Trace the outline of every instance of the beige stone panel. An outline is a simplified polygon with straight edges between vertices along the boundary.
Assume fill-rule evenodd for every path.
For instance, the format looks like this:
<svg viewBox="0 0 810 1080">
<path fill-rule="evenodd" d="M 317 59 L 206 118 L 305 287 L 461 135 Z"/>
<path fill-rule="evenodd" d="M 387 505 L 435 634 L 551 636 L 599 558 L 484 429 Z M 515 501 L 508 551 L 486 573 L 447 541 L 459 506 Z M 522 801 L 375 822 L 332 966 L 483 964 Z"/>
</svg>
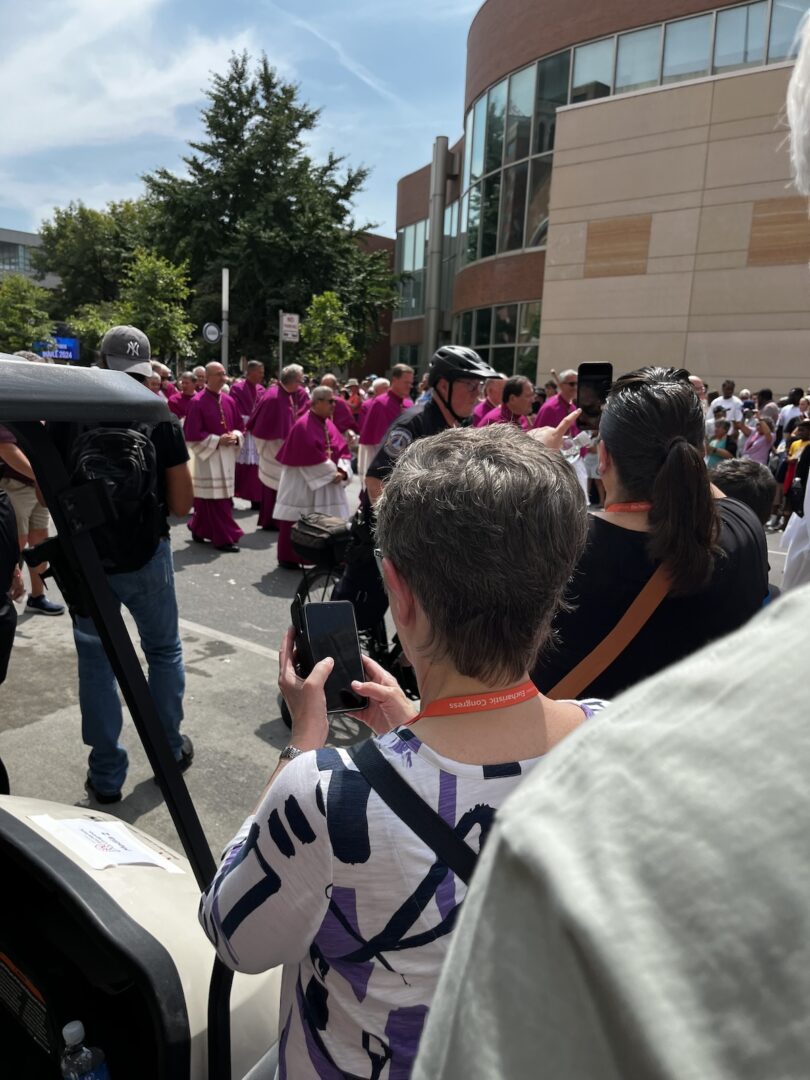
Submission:
<svg viewBox="0 0 810 1080">
<path fill-rule="evenodd" d="M 783 179 L 787 174 L 787 153 L 784 133 L 771 132 L 767 134 L 709 143 L 706 167 L 706 188 L 714 188 L 732 185 L 743 179 L 750 184 Z"/>
<path fill-rule="evenodd" d="M 577 207 L 572 209 L 557 209 L 552 212 L 551 221 L 551 228 L 558 224 L 595 221 L 615 217 L 632 216 L 636 214 L 665 212 L 700 207 L 702 194 L 699 188 L 693 191 L 662 196 Z"/>
<path fill-rule="evenodd" d="M 692 275 L 688 273 L 582 279 L 578 281 L 548 282 L 544 285 L 543 310 L 544 319 L 556 319 L 643 318 L 653 312 L 659 317 L 684 316 L 688 314 Z"/>
<path fill-rule="evenodd" d="M 678 256 L 667 256 L 649 259 L 647 265 L 647 273 L 652 274 L 690 272 L 695 268 L 695 255 L 680 255 Z"/>
<path fill-rule="evenodd" d="M 600 101 L 568 108 L 558 113 L 555 147 L 559 151 L 598 144 L 702 126 L 710 124 L 712 91 L 712 84 L 707 82 L 689 86 L 669 87 L 619 98 L 607 98 Z"/>
<path fill-rule="evenodd" d="M 793 196 L 797 194 L 796 190 L 786 173 L 784 178 L 762 183 L 749 183 L 705 190 L 702 201 L 704 206 L 710 206 L 728 204 L 739 202 L 752 202 L 763 199 L 779 198 Z"/>
<path fill-rule="evenodd" d="M 717 386 L 723 377 L 735 377 L 738 386 L 748 383 L 770 386 L 778 393 L 792 385 L 804 384 L 807 379 L 808 364 L 807 359 L 810 354 L 810 330 L 748 331 L 705 333 L 690 333 L 687 338 L 686 351 L 686 368 L 699 372 L 704 379 Z"/>
<path fill-rule="evenodd" d="M 560 151 L 555 145 L 555 165 L 567 166 L 624 156 L 628 156 L 701 143 L 708 141 L 711 129 L 707 126 L 703 126 L 676 131 L 667 131 L 635 139 L 624 139 L 606 144 L 602 143 L 567 151 Z"/>
<path fill-rule="evenodd" d="M 792 64 L 757 72 L 739 74 L 715 80 L 713 99 L 710 116 L 712 125 L 755 117 L 779 115 L 784 106 L 787 86 L 792 69 Z"/>
<path fill-rule="evenodd" d="M 553 281 L 576 280 L 584 277 L 584 263 L 553 266 L 547 263 L 544 275 L 544 282 Z"/>
<path fill-rule="evenodd" d="M 799 196 L 770 200 L 762 200 L 754 203 L 750 246 L 748 256 L 749 266 L 761 266 L 799 263 L 806 266 L 810 258 L 810 219 L 808 215 L 808 203 L 806 198 Z"/>
<path fill-rule="evenodd" d="M 543 320 L 542 333 L 551 336 L 556 336 L 583 333 L 680 333 L 689 330 L 689 320 L 683 316 L 665 318 L 651 317 L 617 319 L 603 318 L 597 320 L 587 319 L 565 320 Z"/>
<path fill-rule="evenodd" d="M 679 367 L 683 365 L 687 335 L 683 333 L 646 333 L 612 334 L 595 332 L 552 337 L 541 335 L 540 352 L 543 370 L 561 370 L 565 367 L 575 368 L 584 361 L 611 362 L 617 372 L 651 364 Z"/>
<path fill-rule="evenodd" d="M 703 184 L 707 146 L 699 145 L 601 161 L 597 163 L 558 169 L 555 165 L 552 195 L 552 209 L 593 205 L 620 200 L 638 199 L 699 190 Z M 722 143 L 720 147 L 735 145 Z"/>
<path fill-rule="evenodd" d="M 735 203 L 705 207 L 701 211 L 697 249 L 698 254 L 725 252 L 748 249 L 750 239 L 753 210 L 753 202 Z"/>
<path fill-rule="evenodd" d="M 749 315 L 697 316 L 689 318 L 687 327 L 690 332 L 712 332 L 767 331 L 810 330 L 810 308 L 806 311 L 772 314 L 754 313 Z"/>
<path fill-rule="evenodd" d="M 695 270 L 707 270 L 734 269 L 747 266 L 748 258 L 746 249 L 737 251 L 703 254 L 696 255 Z"/>
<path fill-rule="evenodd" d="M 810 309 L 810 277 L 805 266 L 751 267 L 734 270 L 695 271 L 690 315 L 707 315 L 792 312 Z"/>
<path fill-rule="evenodd" d="M 696 207 L 685 210 L 660 213 L 653 216 L 649 253 L 651 259 L 666 256 L 691 255 L 695 254 L 700 216 L 700 210 Z"/>
<path fill-rule="evenodd" d="M 546 267 L 584 262 L 587 240 L 587 222 L 577 222 L 569 224 L 559 224 L 555 222 L 550 225 L 546 257 Z"/>
<path fill-rule="evenodd" d="M 603 220 L 589 223 L 584 274 L 588 277 L 646 274 L 652 221 L 651 214 Z"/>
<path fill-rule="evenodd" d="M 715 141 L 780 132 L 785 136 L 786 132 L 784 123 L 779 116 L 768 115 L 744 120 L 738 120 L 723 124 L 713 124 L 709 130 L 709 141 Z"/>
</svg>

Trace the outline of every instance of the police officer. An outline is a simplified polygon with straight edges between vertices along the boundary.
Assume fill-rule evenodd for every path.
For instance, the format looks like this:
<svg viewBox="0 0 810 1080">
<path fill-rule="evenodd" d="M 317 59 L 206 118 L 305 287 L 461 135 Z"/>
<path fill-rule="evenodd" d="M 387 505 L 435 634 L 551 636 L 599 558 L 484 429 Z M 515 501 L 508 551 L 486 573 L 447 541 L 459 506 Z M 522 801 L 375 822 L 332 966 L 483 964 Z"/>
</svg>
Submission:
<svg viewBox="0 0 810 1080">
<path fill-rule="evenodd" d="M 424 404 L 407 409 L 392 423 L 380 448 L 366 474 L 366 488 L 361 497 L 359 509 L 352 526 L 353 544 L 348 556 L 346 570 L 332 593 L 332 600 L 350 600 L 354 605 L 358 628 L 362 630 L 375 628 L 387 610 L 387 599 L 373 553 L 374 548 L 372 507 L 382 492 L 384 484 L 400 455 L 415 440 L 436 434 L 467 422 L 477 404 L 483 380 L 503 377 L 484 362 L 474 350 L 463 346 L 447 345 L 438 349 L 431 359 L 428 375 L 431 398 Z"/>
<path fill-rule="evenodd" d="M 482 360 L 474 350 L 463 346 L 448 345 L 437 349 L 431 360 L 428 375 L 431 398 L 426 404 L 406 410 L 392 424 L 381 447 L 366 474 L 366 487 L 372 506 L 380 496 L 384 483 L 400 455 L 413 441 L 465 423 L 472 414 L 478 402 L 483 380 L 503 377 Z"/>
</svg>

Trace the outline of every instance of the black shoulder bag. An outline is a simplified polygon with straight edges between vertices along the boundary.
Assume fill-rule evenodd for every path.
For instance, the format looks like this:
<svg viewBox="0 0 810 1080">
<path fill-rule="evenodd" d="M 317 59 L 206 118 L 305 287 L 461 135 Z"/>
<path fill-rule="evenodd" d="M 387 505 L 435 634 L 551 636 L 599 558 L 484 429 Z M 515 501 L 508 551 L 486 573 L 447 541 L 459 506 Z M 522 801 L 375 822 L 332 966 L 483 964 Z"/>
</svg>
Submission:
<svg viewBox="0 0 810 1080">
<path fill-rule="evenodd" d="M 359 745 L 349 748 L 348 753 L 358 770 L 371 787 L 401 821 L 409 827 L 465 884 L 469 884 L 478 856 L 455 832 L 410 786 L 389 763 L 377 747 L 373 739 L 369 739 Z"/>
</svg>

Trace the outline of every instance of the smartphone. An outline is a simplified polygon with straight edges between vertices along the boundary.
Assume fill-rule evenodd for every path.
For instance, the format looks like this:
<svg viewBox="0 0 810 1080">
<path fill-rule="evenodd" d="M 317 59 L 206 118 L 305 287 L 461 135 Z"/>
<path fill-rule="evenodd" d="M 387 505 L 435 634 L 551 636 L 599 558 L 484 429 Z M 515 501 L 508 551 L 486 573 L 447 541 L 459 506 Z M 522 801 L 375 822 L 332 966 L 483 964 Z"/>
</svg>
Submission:
<svg viewBox="0 0 810 1080">
<path fill-rule="evenodd" d="M 582 363 L 578 369 L 577 406 L 583 412 L 577 423 L 580 428 L 587 431 L 598 431 L 602 410 L 613 382 L 613 368 L 611 363 Z"/>
<path fill-rule="evenodd" d="M 291 612 L 296 639 L 299 674 L 305 678 L 320 660 L 332 656 L 335 665 L 325 685 L 327 713 L 356 712 L 368 707 L 368 699 L 352 692 L 351 681 L 365 681 L 353 604 L 349 601 L 337 601 L 301 604 L 297 599 L 292 605 Z"/>
</svg>

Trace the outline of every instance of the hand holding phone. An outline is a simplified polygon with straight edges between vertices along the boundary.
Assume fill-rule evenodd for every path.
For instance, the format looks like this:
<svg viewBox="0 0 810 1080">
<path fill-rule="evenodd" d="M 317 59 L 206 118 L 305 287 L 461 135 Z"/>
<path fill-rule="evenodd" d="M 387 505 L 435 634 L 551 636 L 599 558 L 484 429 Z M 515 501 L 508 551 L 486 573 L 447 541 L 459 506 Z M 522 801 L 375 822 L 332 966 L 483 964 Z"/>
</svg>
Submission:
<svg viewBox="0 0 810 1080">
<path fill-rule="evenodd" d="M 291 613 L 296 635 L 296 657 L 299 674 L 304 679 L 319 661 L 329 657 L 335 662 L 324 688 L 327 713 L 357 712 L 367 708 L 368 699 L 357 694 L 350 688 L 353 681 L 364 682 L 365 677 L 355 619 L 353 605 L 348 601 L 303 604 L 297 599 L 293 602 Z"/>
</svg>

